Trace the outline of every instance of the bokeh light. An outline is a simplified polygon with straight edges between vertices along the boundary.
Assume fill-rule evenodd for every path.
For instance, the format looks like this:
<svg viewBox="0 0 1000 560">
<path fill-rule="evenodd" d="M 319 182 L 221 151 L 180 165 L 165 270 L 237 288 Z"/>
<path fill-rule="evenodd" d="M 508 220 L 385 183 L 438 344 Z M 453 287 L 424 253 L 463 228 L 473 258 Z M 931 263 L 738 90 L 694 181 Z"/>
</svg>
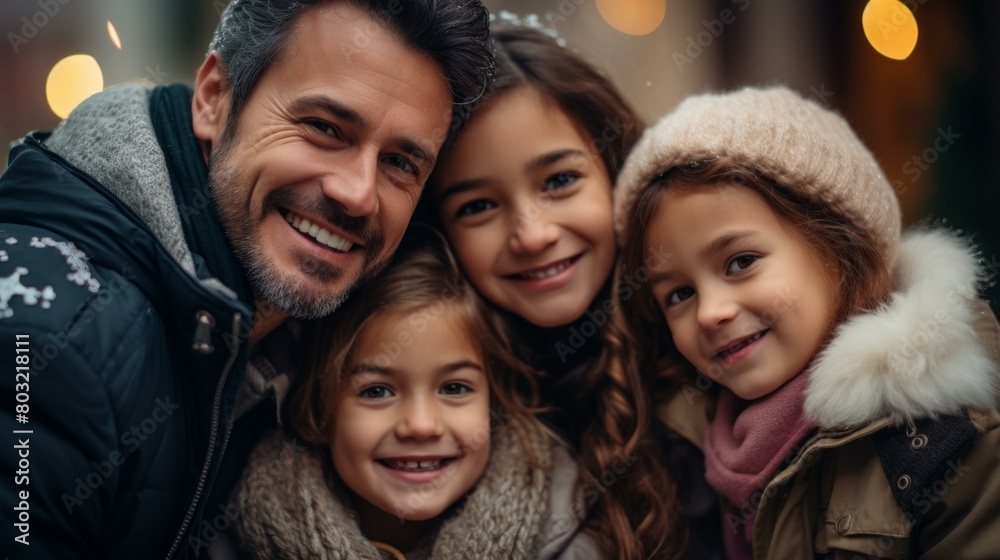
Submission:
<svg viewBox="0 0 1000 560">
<path fill-rule="evenodd" d="M 107 30 L 109 37 L 114 45 L 120 50 L 122 49 L 122 45 L 121 40 L 117 31 L 114 25 L 108 19 L 107 24 Z"/>
<path fill-rule="evenodd" d="M 911 54 L 916 45 L 918 34 L 918 25 L 912 12 L 901 2 L 897 0 L 870 0 L 863 11 L 862 20 L 864 31 L 868 40 L 875 50 L 886 57 L 897 60 L 904 60 Z"/>
<path fill-rule="evenodd" d="M 623 33 L 634 35 L 645 35 L 654 31 L 663 21 L 666 11 L 666 0 L 597 0 L 596 5 L 603 19 L 613 28 Z"/>
<path fill-rule="evenodd" d="M 69 56 L 56 63 L 50 72 L 46 84 L 46 94 L 50 108 L 59 117 L 65 119 L 76 106 L 90 96 L 103 90 L 104 84 L 102 71 L 97 61 L 89 55 L 78 54 Z"/>
</svg>

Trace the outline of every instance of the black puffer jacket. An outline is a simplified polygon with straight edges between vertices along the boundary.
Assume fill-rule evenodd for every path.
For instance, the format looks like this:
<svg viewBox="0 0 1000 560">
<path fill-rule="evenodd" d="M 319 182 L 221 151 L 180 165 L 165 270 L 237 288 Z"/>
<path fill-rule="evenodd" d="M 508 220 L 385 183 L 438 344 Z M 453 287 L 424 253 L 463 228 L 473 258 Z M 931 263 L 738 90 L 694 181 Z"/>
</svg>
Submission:
<svg viewBox="0 0 1000 560">
<path fill-rule="evenodd" d="M 232 410 L 248 357 L 247 329 L 253 310 L 218 281 L 209 280 L 204 260 L 194 253 L 190 269 L 183 268 L 141 217 L 106 187 L 44 146 L 45 134 L 33 134 L 10 151 L 9 168 L 0 180 L 0 362 L 6 372 L 0 385 L 5 442 L 0 458 L 3 548 L 14 558 L 159 558 L 191 556 L 193 537 L 185 532 L 219 516 L 219 504 L 208 504 L 232 426 Z M 30 356 L 30 376 L 15 376 L 16 356 Z M 14 510 L 26 491 L 27 511 Z M 14 540 L 27 528 L 26 546 Z M 21 458 L 24 473 L 22 478 L 14 477 Z M 28 408 L 15 409 L 19 397 Z"/>
</svg>

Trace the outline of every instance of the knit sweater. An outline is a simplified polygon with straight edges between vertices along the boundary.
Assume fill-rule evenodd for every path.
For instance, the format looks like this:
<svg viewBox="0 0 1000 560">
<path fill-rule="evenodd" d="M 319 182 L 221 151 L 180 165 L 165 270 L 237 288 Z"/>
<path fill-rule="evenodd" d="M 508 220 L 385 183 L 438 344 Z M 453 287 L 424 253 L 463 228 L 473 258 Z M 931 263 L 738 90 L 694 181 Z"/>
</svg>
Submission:
<svg viewBox="0 0 1000 560">
<path fill-rule="evenodd" d="M 567 453 L 542 432 L 514 418 L 494 432 L 489 465 L 479 482 L 442 522 L 437 534 L 424 539 L 424 546 L 407 554 L 407 560 L 474 558 L 486 560 L 495 559 L 601 558 L 594 540 L 582 531 L 579 493 L 572 491 L 577 469 Z M 254 558 L 280 559 L 305 558 L 339 560 L 379 560 L 386 557 L 364 535 L 346 488 L 333 474 L 327 449 L 304 449 L 277 432 L 261 443 L 252 455 L 238 489 L 237 504 L 241 513 L 235 524 L 242 548 Z M 532 454 L 540 463 L 531 464 Z"/>
</svg>

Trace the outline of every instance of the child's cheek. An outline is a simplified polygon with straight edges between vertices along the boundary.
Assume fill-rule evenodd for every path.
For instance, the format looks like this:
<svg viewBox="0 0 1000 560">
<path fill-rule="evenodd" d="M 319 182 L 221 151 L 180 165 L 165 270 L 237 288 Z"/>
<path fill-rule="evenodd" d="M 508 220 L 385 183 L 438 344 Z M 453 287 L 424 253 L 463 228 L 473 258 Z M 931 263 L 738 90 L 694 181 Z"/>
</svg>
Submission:
<svg viewBox="0 0 1000 560">
<path fill-rule="evenodd" d="M 476 453 L 480 452 L 484 449 L 488 450 L 492 437 L 492 432 L 498 429 L 502 429 L 502 426 L 495 426 L 491 427 L 488 414 L 485 418 L 481 414 L 469 415 L 462 419 L 460 425 L 464 427 L 461 433 L 460 439 L 463 446 L 469 453 Z"/>
<path fill-rule="evenodd" d="M 676 321 L 671 325 L 667 336 L 671 337 L 675 347 L 684 359 L 706 376 L 715 381 L 719 381 L 721 376 L 721 371 L 717 368 L 713 366 L 706 367 L 698 351 L 698 343 L 697 338 L 690 328 L 685 328 L 682 321 Z"/>
</svg>

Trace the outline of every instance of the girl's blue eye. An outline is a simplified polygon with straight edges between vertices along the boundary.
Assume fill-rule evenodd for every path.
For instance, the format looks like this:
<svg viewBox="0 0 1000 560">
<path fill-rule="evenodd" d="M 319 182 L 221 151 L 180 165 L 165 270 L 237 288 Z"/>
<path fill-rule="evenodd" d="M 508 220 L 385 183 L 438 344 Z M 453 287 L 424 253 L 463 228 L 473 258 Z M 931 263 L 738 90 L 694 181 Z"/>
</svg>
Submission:
<svg viewBox="0 0 1000 560">
<path fill-rule="evenodd" d="M 668 294 L 666 301 L 667 306 L 679 304 L 680 303 L 694 295 L 694 290 L 689 286 L 683 286 Z"/>
<path fill-rule="evenodd" d="M 471 392 L 471 388 L 464 384 L 458 383 L 449 383 L 441 388 L 441 393 L 447 395 L 458 395 L 467 393 Z"/>
<path fill-rule="evenodd" d="M 565 188 L 575 182 L 579 177 L 577 174 L 569 172 L 560 172 L 550 177 L 545 181 L 544 188 L 545 191 L 557 190 Z"/>
<path fill-rule="evenodd" d="M 730 261 L 727 267 L 726 273 L 731 274 L 740 274 L 746 272 L 749 267 L 753 265 L 759 257 L 752 255 L 740 255 Z"/>
<path fill-rule="evenodd" d="M 457 216 L 467 216 L 476 214 L 487 211 L 496 207 L 496 204 L 488 200 L 482 199 L 478 199 L 465 204 L 459 207 L 457 211 Z"/>
<path fill-rule="evenodd" d="M 358 395 L 363 398 L 370 399 L 382 399 L 393 395 L 392 393 L 387 387 L 379 385 L 368 387 L 360 391 Z"/>
</svg>

